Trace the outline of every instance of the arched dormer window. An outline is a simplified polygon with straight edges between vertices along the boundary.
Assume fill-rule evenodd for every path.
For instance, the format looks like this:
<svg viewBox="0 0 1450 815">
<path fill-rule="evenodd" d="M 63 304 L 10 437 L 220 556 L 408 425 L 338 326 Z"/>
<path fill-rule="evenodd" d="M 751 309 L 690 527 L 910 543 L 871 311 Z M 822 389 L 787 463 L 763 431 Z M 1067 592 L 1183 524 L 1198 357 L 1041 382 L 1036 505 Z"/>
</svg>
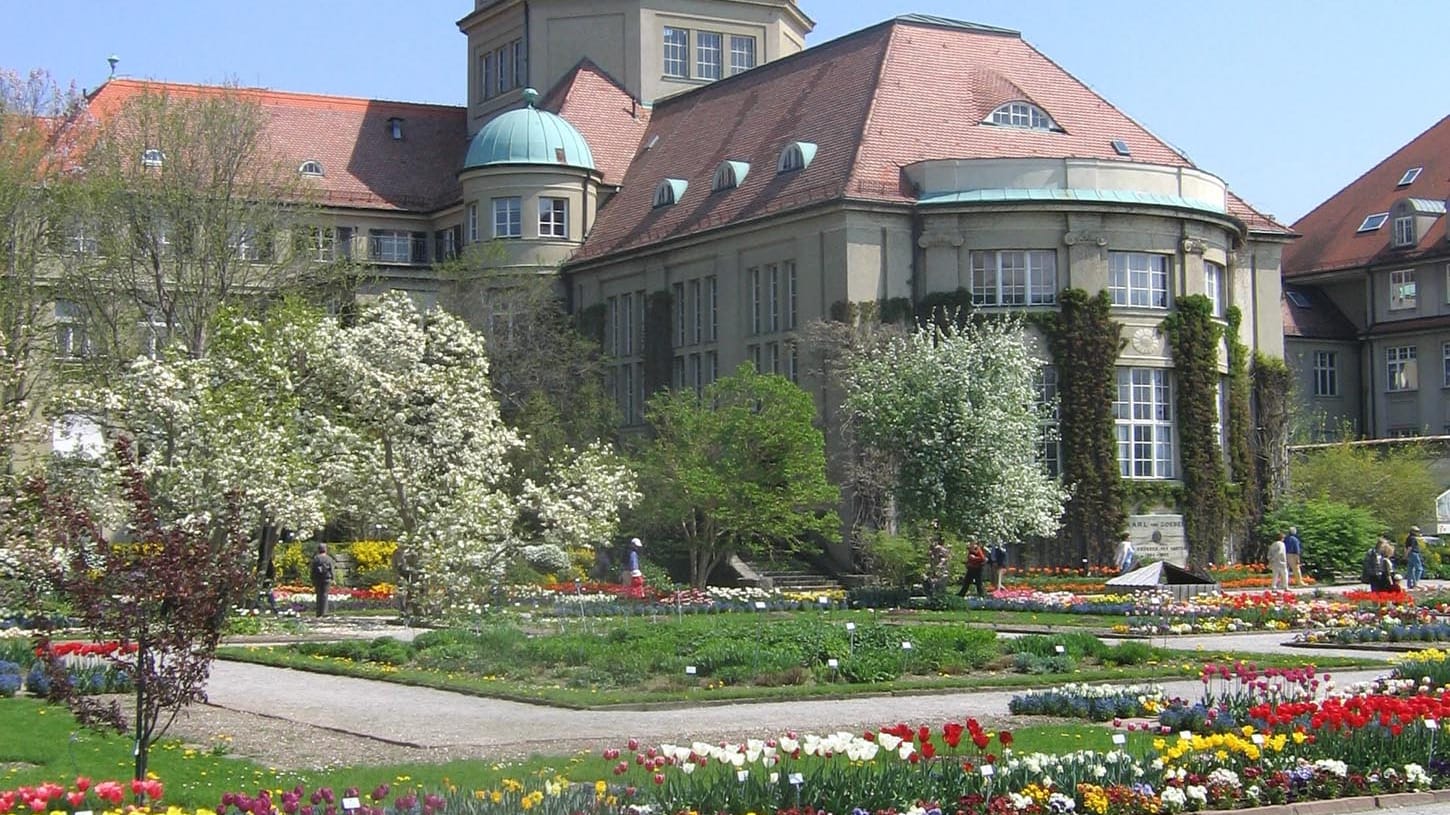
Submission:
<svg viewBox="0 0 1450 815">
<path fill-rule="evenodd" d="M 814 143 L 797 141 L 789 144 L 783 149 L 779 158 L 777 169 L 778 173 L 783 173 L 802 170 L 809 166 L 817 150 L 817 145 Z"/>
<path fill-rule="evenodd" d="M 1059 129 L 1055 122 L 1044 110 L 1033 104 L 1023 101 L 1014 101 L 1002 105 L 995 109 L 986 121 L 994 125 L 1037 130 L 1055 130 Z"/>
<path fill-rule="evenodd" d="M 323 168 L 320 162 L 316 160 L 306 160 L 300 166 L 298 172 L 302 175 L 320 177 L 324 175 Z"/>
<path fill-rule="evenodd" d="M 721 163 L 717 169 L 712 184 L 712 191 L 726 190 L 738 187 L 744 180 L 748 174 L 750 166 L 747 162 L 727 160 Z"/>
<path fill-rule="evenodd" d="M 142 152 L 141 162 L 144 167 L 159 167 L 163 165 L 164 161 L 164 153 L 160 149 L 154 148 L 148 148 Z"/>
<path fill-rule="evenodd" d="M 656 189 L 652 205 L 657 208 L 671 205 L 677 203 L 683 195 L 688 186 L 688 182 L 682 179 L 667 178 L 662 180 Z"/>
</svg>

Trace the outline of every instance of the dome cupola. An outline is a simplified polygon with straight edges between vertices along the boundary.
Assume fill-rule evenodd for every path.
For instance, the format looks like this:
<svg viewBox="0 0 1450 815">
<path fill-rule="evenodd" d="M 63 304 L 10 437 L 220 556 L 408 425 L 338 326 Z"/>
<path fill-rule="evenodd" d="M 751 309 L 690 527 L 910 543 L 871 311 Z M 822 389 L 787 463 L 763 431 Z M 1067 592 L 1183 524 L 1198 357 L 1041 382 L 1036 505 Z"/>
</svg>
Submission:
<svg viewBox="0 0 1450 815">
<path fill-rule="evenodd" d="M 588 143 L 576 128 L 560 116 L 536 107 L 539 95 L 535 89 L 527 88 L 522 92 L 526 107 L 503 113 L 494 118 L 475 134 L 469 146 L 463 165 L 464 170 L 503 164 L 558 165 L 594 171 L 596 167 Z"/>
</svg>

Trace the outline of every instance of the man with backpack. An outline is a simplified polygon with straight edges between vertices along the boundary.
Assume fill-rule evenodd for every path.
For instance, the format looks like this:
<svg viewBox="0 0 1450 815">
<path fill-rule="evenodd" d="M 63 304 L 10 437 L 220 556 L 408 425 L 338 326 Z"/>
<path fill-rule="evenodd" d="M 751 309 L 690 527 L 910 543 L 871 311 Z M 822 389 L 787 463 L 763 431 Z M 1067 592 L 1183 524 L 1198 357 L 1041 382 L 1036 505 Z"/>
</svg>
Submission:
<svg viewBox="0 0 1450 815">
<path fill-rule="evenodd" d="M 989 560 L 993 569 L 995 580 L 996 590 L 1004 589 L 1004 579 L 1008 556 L 1007 547 L 1000 541 L 996 541 L 988 552 Z"/>
<path fill-rule="evenodd" d="M 328 608 L 328 591 L 334 575 L 336 561 L 329 555 L 326 543 L 320 543 L 318 549 L 317 554 L 311 559 L 309 571 L 316 598 L 315 609 L 316 616 L 320 618 L 326 615 Z"/>
</svg>

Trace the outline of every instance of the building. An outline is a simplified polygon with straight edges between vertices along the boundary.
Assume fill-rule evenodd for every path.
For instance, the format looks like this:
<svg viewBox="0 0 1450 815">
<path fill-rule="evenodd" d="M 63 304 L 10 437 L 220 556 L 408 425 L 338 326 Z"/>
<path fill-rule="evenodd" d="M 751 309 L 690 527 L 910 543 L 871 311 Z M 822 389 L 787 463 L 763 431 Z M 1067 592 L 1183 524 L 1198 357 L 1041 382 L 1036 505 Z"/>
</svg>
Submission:
<svg viewBox="0 0 1450 815">
<path fill-rule="evenodd" d="M 1442 390 L 1450 385 L 1450 252 L 1445 223 L 1446 201 L 1450 194 L 1450 117 L 1446 117 L 1346 186 L 1293 225 L 1303 237 L 1289 247 L 1283 261 L 1286 360 L 1294 367 L 1306 419 L 1303 435 L 1316 442 L 1341 436 L 1378 438 L 1450 434 L 1450 406 Z M 1439 358 L 1442 369 L 1421 371 L 1419 363 Z"/>
<path fill-rule="evenodd" d="M 453 108 L 257 91 L 279 143 L 317 186 L 331 230 L 319 251 L 350 253 L 381 270 L 375 285 L 408 289 L 424 302 L 452 306 L 429 265 L 473 243 L 500 240 L 510 269 L 559 275 L 571 309 L 596 326 L 612 365 L 611 385 L 626 424 L 639 425 L 648 393 L 667 386 L 700 388 L 746 361 L 799 382 L 815 394 L 830 430 L 831 390 L 805 373 L 799 339 L 806 324 L 858 303 L 920 302 L 941 295 L 987 311 L 1054 311 L 1065 288 L 1108 293 L 1127 342 L 1116 362 L 1115 430 L 1121 476 L 1170 488 L 1183 482 L 1172 356 L 1159 325 L 1183 295 L 1205 295 L 1219 321 L 1238 309 L 1239 340 L 1255 352 L 1283 354 L 1279 260 L 1292 232 L 1235 196 L 1223 180 L 1202 169 L 1036 50 L 1015 31 L 919 15 L 895 18 L 813 48 L 802 49 L 812 23 L 793 0 L 695 0 L 674 3 L 481 1 L 458 24 L 468 39 L 468 106 Z M 1183 560 L 1182 522 L 1169 489 L 1135 503 L 1140 553 Z M 93 104 L 140 88 L 131 80 L 112 80 L 92 96 Z M 1226 385 L 1220 381 L 1218 433 L 1223 441 Z M 1051 399 L 1057 378 L 1049 366 L 1041 390 Z M 1044 447 L 1046 465 L 1058 467 L 1057 451 Z"/>
</svg>

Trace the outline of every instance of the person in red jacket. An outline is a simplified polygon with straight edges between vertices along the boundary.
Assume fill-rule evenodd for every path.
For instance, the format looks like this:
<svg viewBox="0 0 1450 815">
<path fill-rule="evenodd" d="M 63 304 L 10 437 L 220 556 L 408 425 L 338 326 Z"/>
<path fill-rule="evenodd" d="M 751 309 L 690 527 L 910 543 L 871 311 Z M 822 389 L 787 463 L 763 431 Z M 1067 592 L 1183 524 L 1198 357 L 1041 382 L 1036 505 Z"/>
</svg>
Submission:
<svg viewBox="0 0 1450 815">
<path fill-rule="evenodd" d="M 979 541 L 971 540 L 968 545 L 968 549 L 966 561 L 966 569 L 959 595 L 965 598 L 969 585 L 974 586 L 978 597 L 984 596 L 983 571 L 988 559 L 986 551 Z"/>
</svg>

